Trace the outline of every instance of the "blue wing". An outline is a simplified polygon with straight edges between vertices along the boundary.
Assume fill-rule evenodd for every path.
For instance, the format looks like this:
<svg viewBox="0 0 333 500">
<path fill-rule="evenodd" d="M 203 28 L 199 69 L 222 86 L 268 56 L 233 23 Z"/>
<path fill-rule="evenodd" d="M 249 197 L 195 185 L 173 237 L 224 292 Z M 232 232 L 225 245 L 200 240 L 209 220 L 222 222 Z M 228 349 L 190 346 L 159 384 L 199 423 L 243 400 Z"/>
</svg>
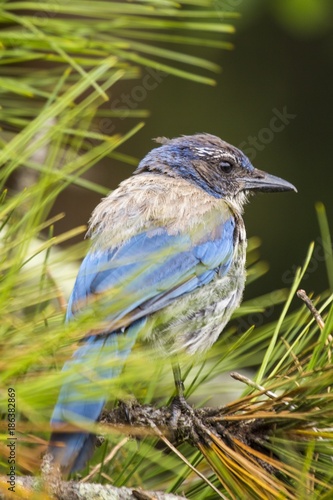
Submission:
<svg viewBox="0 0 333 500">
<path fill-rule="evenodd" d="M 81 266 L 68 307 L 67 319 L 95 304 L 102 308 L 105 326 L 103 332 L 109 332 L 126 327 L 139 318 L 149 315 L 165 307 L 181 296 L 190 292 L 212 280 L 217 271 L 224 276 L 232 262 L 235 220 L 231 216 L 225 221 L 214 228 L 214 234 L 200 234 L 200 241 L 194 244 L 192 235 L 186 234 L 170 235 L 166 229 L 162 228 L 146 231 L 134 236 L 119 247 L 102 250 L 93 250 L 88 253 Z"/>
<path fill-rule="evenodd" d="M 221 276 L 227 273 L 233 258 L 235 221 L 229 212 L 223 223 L 221 219 L 213 226 L 209 223 L 206 228 L 200 227 L 200 233 L 194 230 L 190 233 L 171 234 L 164 228 L 154 228 L 135 235 L 118 247 L 98 248 L 94 245 L 83 261 L 68 305 L 67 320 L 92 308 L 103 317 L 103 325 L 100 330 L 85 338 L 82 344 L 71 359 L 65 365 L 63 370 L 67 375 L 56 405 L 51 422 L 54 431 L 51 437 L 49 450 L 64 469 L 72 471 L 82 469 L 94 450 L 94 435 L 87 432 L 63 433 L 63 425 L 69 421 L 82 424 L 97 421 L 106 401 L 107 391 L 97 393 L 98 382 L 117 377 L 125 361 L 138 334 L 143 328 L 147 317 L 170 304 L 178 298 L 210 282 L 218 272 Z M 87 394 L 91 389 L 92 377 L 96 386 L 96 394 Z M 120 331 L 126 331 L 126 343 L 119 342 L 121 336 Z M 119 359 L 120 363 L 113 365 L 109 360 Z"/>
</svg>

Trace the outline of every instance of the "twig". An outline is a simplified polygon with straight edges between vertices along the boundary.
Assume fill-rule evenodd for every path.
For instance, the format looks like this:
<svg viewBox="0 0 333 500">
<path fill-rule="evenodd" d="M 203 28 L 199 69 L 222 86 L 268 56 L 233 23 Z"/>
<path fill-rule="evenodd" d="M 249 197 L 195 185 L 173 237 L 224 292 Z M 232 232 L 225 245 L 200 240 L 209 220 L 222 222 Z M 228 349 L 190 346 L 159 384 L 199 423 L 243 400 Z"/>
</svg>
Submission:
<svg viewBox="0 0 333 500">
<path fill-rule="evenodd" d="M 17 477 L 16 479 L 19 492 L 18 498 L 33 498 L 41 500 L 51 500 L 51 498 L 59 500 L 88 500 L 100 498 L 118 500 L 136 500 L 140 499 L 169 500 L 184 500 L 184 497 L 169 493 L 165 493 L 160 491 L 152 491 L 140 490 L 137 488 L 118 487 L 108 484 L 103 485 L 94 483 L 86 483 L 71 481 L 65 481 L 59 480 L 58 484 L 54 484 L 47 490 L 43 489 L 43 484 L 39 478 L 35 478 L 30 475 L 25 477 Z M 10 497 L 0 492 L 0 499 L 4 500 Z M 6 478 L 0 478 L 0 479 L 6 482 Z"/>
<path fill-rule="evenodd" d="M 316 308 L 315 307 L 313 303 L 306 293 L 305 290 L 300 289 L 299 291 L 298 289 L 297 295 L 306 305 L 310 311 L 318 325 L 321 330 L 323 330 L 325 326 L 325 324 L 320 314 Z M 329 335 L 328 333 L 327 338 L 325 341 L 325 345 L 328 346 L 333 343 L 333 337 L 330 333 Z M 331 350 L 328 350 L 328 356 L 330 363 L 331 361 Z"/>
<path fill-rule="evenodd" d="M 325 324 L 320 314 L 307 294 L 304 289 L 301 289 L 297 291 L 297 296 L 303 301 L 310 311 L 316 321 L 318 325 L 321 330 L 324 328 Z"/>
<path fill-rule="evenodd" d="M 242 382 L 249 386 L 254 388 L 262 392 L 268 397 L 271 399 L 275 400 L 275 399 L 279 398 L 279 396 L 263 387 L 247 377 L 236 372 L 231 372 L 230 375 L 234 379 Z M 283 401 L 282 399 L 282 403 L 286 405 L 290 409 L 296 409 L 294 408 L 296 407 L 287 401 Z"/>
<path fill-rule="evenodd" d="M 279 398 L 276 394 L 271 391 L 267 390 L 262 386 L 245 376 L 237 372 L 231 372 L 230 375 L 232 378 L 241 382 L 260 391 L 264 392 L 269 398 L 274 399 Z"/>
</svg>

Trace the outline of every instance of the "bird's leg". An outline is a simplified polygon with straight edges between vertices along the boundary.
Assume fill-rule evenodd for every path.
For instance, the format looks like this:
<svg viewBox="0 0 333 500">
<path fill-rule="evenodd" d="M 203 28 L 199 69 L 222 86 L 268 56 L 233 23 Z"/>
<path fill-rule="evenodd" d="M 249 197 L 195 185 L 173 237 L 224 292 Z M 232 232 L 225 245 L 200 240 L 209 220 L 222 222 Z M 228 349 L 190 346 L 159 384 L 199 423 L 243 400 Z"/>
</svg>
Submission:
<svg viewBox="0 0 333 500">
<path fill-rule="evenodd" d="M 193 410 L 187 402 L 184 395 L 184 385 L 181 376 L 181 372 L 180 367 L 177 361 L 172 363 L 172 367 L 174 375 L 174 379 L 176 388 L 176 395 L 173 399 L 171 405 L 172 416 L 171 417 L 171 426 L 175 429 L 177 428 L 177 424 L 180 417 L 182 413 L 193 414 Z"/>
<path fill-rule="evenodd" d="M 185 400 L 184 393 L 184 384 L 181 377 L 181 372 L 180 367 L 178 362 L 177 361 L 172 363 L 172 367 L 173 371 L 175 384 L 176 390 L 176 397 L 178 397 L 180 401 L 181 400 Z"/>
</svg>

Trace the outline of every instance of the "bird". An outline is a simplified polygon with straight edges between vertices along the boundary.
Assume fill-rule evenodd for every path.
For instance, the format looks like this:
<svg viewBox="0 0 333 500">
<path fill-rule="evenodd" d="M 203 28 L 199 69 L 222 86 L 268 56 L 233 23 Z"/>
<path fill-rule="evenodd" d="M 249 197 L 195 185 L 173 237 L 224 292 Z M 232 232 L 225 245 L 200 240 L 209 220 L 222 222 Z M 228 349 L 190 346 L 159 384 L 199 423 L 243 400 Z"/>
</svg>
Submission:
<svg viewBox="0 0 333 500">
<path fill-rule="evenodd" d="M 247 239 L 242 213 L 250 194 L 257 192 L 298 191 L 292 184 L 283 179 L 256 168 L 242 151 L 214 135 L 205 132 L 168 139 L 164 137 L 156 138 L 157 145 L 141 161 L 132 175 L 100 202 L 93 212 L 89 222 L 87 234 L 91 241 L 89 250 L 82 262 L 68 303 L 66 322 L 78 321 L 87 330 L 74 354 L 64 365 L 62 373 L 64 379 L 51 420 L 51 434 L 48 451 L 62 472 L 67 474 L 83 469 L 93 454 L 96 435 L 84 426 L 96 423 L 109 396 L 103 383 L 120 376 L 124 365 L 139 337 L 147 338 L 162 355 L 171 358 L 181 352 L 200 356 L 216 342 L 242 298 L 246 277 L 246 253 Z M 177 364 L 174 372 L 179 390 L 182 385 Z M 68 424 L 77 425 L 80 430 L 68 432 Z"/>
</svg>

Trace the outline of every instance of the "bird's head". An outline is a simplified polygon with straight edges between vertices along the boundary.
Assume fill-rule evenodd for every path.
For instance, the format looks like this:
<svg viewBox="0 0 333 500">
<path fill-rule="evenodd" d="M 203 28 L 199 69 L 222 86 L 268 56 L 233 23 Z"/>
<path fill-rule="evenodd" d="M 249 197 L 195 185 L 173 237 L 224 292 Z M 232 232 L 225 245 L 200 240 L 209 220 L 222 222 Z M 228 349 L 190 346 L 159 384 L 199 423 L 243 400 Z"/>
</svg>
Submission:
<svg viewBox="0 0 333 500">
<path fill-rule="evenodd" d="M 241 209 L 249 193 L 257 191 L 275 192 L 292 190 L 297 191 L 293 185 L 282 179 L 255 168 L 245 154 L 240 150 L 217 137 L 209 134 L 197 134 L 190 136 L 184 136 L 172 139 L 160 138 L 155 140 L 163 145 L 148 153 L 140 163 L 135 173 L 151 172 L 157 173 L 175 178 L 180 177 L 185 179 L 203 189 L 209 194 L 218 198 L 224 198 L 230 201 Z"/>
</svg>

